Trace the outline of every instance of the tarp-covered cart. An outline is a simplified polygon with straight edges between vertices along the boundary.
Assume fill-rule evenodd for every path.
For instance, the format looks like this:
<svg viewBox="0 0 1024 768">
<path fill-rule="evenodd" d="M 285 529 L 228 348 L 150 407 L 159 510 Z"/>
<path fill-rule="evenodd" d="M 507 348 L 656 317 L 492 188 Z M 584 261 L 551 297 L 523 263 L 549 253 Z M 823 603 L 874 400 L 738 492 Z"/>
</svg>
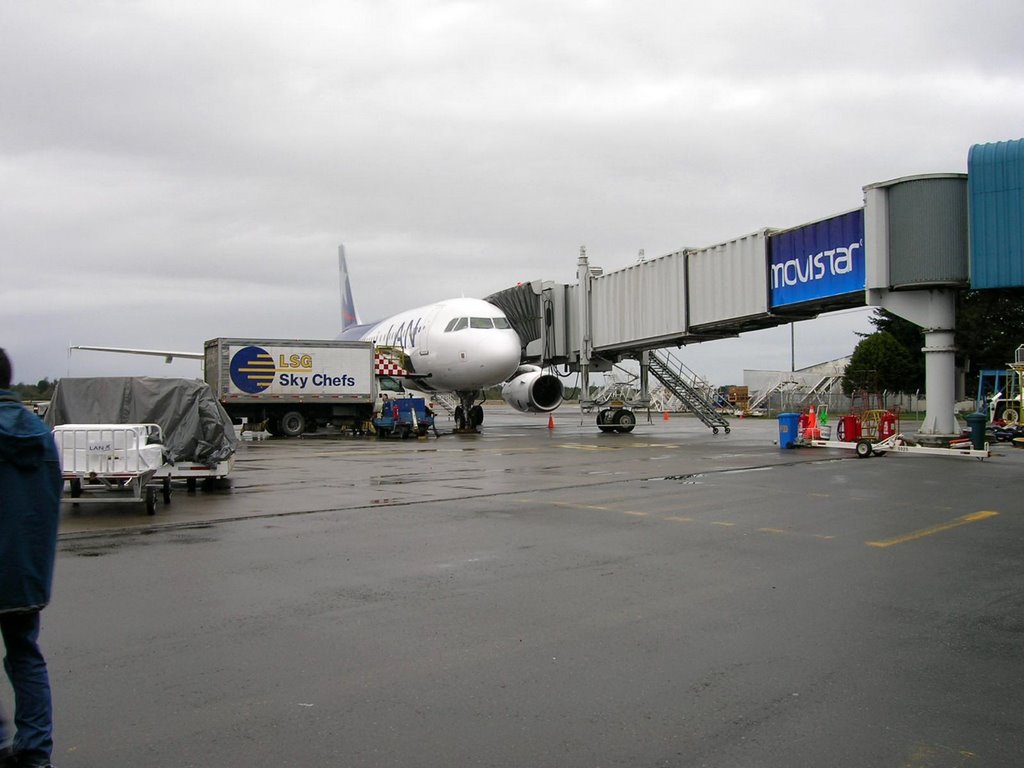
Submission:
<svg viewBox="0 0 1024 768">
<path fill-rule="evenodd" d="M 45 422 L 56 429 L 97 425 L 156 425 L 160 433 L 162 459 L 147 482 L 159 481 L 166 502 L 170 500 L 170 484 L 172 480 L 184 480 L 191 491 L 199 480 L 210 481 L 226 478 L 232 469 L 238 441 L 230 418 L 205 382 L 190 379 L 147 377 L 99 377 L 95 378 L 64 378 L 59 381 L 45 416 Z"/>
</svg>

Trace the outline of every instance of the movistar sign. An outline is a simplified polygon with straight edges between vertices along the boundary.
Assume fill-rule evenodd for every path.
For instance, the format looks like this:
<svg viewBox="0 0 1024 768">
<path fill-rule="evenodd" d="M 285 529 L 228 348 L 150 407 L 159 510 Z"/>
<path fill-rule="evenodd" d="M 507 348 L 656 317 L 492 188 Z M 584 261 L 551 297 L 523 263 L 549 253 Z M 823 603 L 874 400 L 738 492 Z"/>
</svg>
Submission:
<svg viewBox="0 0 1024 768">
<path fill-rule="evenodd" d="M 863 291 L 865 283 L 864 230 L 863 208 L 845 214 L 773 235 L 769 237 L 771 301 L 772 308 L 808 302 Z"/>
</svg>

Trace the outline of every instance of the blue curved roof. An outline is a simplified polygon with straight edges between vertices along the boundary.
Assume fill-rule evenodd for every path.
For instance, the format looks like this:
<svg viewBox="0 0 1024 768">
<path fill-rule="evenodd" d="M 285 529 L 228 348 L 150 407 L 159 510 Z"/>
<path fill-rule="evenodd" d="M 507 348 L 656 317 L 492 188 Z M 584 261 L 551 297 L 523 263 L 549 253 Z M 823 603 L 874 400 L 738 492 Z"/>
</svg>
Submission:
<svg viewBox="0 0 1024 768">
<path fill-rule="evenodd" d="M 1024 139 L 972 145 L 968 159 L 968 183 L 971 261 L 971 287 L 975 289 L 1024 287 Z"/>
</svg>

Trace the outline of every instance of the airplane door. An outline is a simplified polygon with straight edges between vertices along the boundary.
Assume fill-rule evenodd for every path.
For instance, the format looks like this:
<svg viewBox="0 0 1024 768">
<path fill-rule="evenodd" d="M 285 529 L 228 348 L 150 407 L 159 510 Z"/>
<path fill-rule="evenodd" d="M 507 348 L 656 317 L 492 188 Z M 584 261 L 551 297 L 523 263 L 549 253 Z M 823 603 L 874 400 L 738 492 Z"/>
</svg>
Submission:
<svg viewBox="0 0 1024 768">
<path fill-rule="evenodd" d="M 417 332 L 415 340 L 416 356 L 426 356 L 430 354 L 431 334 L 431 330 L 434 322 L 440 310 L 440 306 L 433 306 L 421 319 L 421 324 Z"/>
</svg>

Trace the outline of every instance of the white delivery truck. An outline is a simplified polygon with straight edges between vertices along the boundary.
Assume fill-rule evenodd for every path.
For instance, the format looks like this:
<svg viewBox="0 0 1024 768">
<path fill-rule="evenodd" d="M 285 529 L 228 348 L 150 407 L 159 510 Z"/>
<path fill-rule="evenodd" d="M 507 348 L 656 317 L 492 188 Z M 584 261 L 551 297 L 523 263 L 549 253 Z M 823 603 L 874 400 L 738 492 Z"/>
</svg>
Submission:
<svg viewBox="0 0 1024 768">
<path fill-rule="evenodd" d="M 215 338 L 205 342 L 205 378 L 215 396 L 235 422 L 244 418 L 251 423 L 263 423 L 270 434 L 294 437 L 328 424 L 358 432 L 369 430 L 380 392 L 393 387 L 399 394 L 403 390 L 397 380 L 375 375 L 374 349 L 372 343 L 348 341 L 239 338 Z"/>
</svg>

